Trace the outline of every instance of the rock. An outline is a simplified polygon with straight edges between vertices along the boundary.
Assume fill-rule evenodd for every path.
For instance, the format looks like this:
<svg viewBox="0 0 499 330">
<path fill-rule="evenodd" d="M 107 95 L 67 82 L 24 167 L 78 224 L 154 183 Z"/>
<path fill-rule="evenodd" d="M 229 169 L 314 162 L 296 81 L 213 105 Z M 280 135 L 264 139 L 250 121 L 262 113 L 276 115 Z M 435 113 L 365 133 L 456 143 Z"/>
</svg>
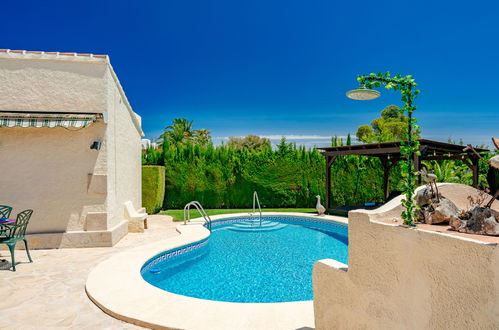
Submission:
<svg viewBox="0 0 499 330">
<path fill-rule="evenodd" d="M 435 198 L 431 198 L 432 192 L 426 188 L 419 191 L 416 197 L 416 202 L 420 209 L 419 215 L 418 219 L 423 222 L 429 224 L 436 224 L 445 223 L 449 222 L 451 218 L 455 217 L 457 218 L 460 212 L 456 205 L 450 200 L 440 195 L 439 202 L 437 202 Z"/>
<path fill-rule="evenodd" d="M 440 202 L 433 205 L 434 210 L 430 217 L 430 221 L 425 223 L 434 224 L 447 223 L 453 218 L 458 218 L 460 211 L 454 203 L 448 199 L 444 197 L 440 197 Z"/>
<path fill-rule="evenodd" d="M 430 204 L 432 199 L 432 192 L 426 187 L 417 192 L 416 197 L 416 204 L 421 208 L 422 208 Z"/>
<path fill-rule="evenodd" d="M 499 234 L 499 212 L 489 208 L 485 208 L 480 206 L 476 206 L 471 210 L 466 212 L 459 217 L 450 221 L 451 230 L 452 229 L 459 232 L 475 234 L 498 236 Z"/>
<path fill-rule="evenodd" d="M 464 228 L 466 227 L 467 221 L 459 219 L 458 217 L 454 217 L 450 219 L 449 224 L 452 230 L 459 231 Z"/>
</svg>

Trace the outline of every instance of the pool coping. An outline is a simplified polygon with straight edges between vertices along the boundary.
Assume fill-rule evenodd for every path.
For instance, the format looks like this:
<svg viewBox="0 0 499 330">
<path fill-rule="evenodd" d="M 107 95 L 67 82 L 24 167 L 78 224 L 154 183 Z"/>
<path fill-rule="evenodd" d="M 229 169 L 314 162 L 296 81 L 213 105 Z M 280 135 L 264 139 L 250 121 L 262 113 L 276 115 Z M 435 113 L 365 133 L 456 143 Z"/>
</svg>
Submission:
<svg viewBox="0 0 499 330">
<path fill-rule="evenodd" d="M 202 240 L 210 236 L 210 232 L 203 225 L 205 221 L 201 218 L 195 218 L 185 225 L 181 223 L 176 227 L 180 235 L 121 252 L 98 264 L 90 273 L 86 283 L 86 292 L 90 299 L 107 314 L 130 323 L 149 328 L 168 329 L 296 329 L 314 326 L 313 301 L 308 301 L 273 303 L 237 303 L 206 300 L 184 296 L 165 291 L 150 284 L 143 279 L 140 271 L 146 261 L 163 252 Z M 319 216 L 306 213 L 278 212 L 265 212 L 264 215 L 284 215 L 313 218 L 348 224 L 348 219 L 336 216 Z M 212 220 L 236 217 L 246 215 L 248 213 L 231 213 L 211 217 Z"/>
</svg>

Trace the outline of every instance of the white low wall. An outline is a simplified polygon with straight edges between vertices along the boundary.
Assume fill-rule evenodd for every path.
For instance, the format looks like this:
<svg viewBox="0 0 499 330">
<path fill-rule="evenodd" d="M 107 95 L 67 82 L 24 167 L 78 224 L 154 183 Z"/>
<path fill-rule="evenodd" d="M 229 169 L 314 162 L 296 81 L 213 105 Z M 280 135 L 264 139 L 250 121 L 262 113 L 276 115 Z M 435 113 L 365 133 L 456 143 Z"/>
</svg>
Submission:
<svg viewBox="0 0 499 330">
<path fill-rule="evenodd" d="M 349 266 L 330 260 L 321 260 L 315 264 L 313 274 L 315 325 L 318 329 L 497 329 L 499 324 L 499 250 L 496 244 L 485 243 L 440 233 L 376 222 L 376 212 L 352 211 L 349 215 Z"/>
</svg>

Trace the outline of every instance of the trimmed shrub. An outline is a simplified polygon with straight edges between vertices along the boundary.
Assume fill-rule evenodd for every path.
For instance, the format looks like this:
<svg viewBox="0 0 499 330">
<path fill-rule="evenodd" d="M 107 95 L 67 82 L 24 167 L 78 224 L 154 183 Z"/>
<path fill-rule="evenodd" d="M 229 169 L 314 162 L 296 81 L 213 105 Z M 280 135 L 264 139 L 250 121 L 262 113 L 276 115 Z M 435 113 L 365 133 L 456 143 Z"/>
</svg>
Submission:
<svg viewBox="0 0 499 330">
<path fill-rule="evenodd" d="M 148 165 L 146 166 L 142 166 L 142 203 L 148 213 L 152 214 L 156 213 L 161 210 L 163 203 L 165 192 L 165 166 L 152 166 Z"/>
<path fill-rule="evenodd" d="M 325 188 L 325 159 L 318 150 L 290 145 L 274 149 L 253 150 L 247 149 L 234 149 L 223 145 L 215 147 L 211 145 L 204 146 L 179 144 L 175 146 L 167 145 L 161 149 L 152 149 L 147 151 L 143 158 L 144 163 L 165 166 L 165 195 L 163 209 L 181 209 L 187 203 L 193 200 L 199 201 L 205 208 L 252 208 L 253 190 L 258 192 L 261 205 L 265 208 L 302 207 L 314 207 L 316 203 L 316 195 L 321 195 L 324 202 Z M 341 156 L 333 164 L 331 197 L 332 205 L 357 205 L 367 202 L 383 201 L 383 170 L 379 159 L 373 157 Z M 390 172 L 390 189 L 399 190 L 397 184 L 401 182 L 399 166 L 394 166 Z"/>
</svg>

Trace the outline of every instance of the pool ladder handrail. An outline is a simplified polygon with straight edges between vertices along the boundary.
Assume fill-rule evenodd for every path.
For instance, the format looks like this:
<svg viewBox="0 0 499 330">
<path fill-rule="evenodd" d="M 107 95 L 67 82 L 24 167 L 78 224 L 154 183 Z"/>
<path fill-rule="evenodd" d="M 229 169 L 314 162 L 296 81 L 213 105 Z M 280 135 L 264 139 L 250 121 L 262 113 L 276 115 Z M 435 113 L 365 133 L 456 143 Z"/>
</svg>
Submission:
<svg viewBox="0 0 499 330">
<path fill-rule="evenodd" d="M 187 203 L 184 208 L 184 225 L 186 225 L 187 221 L 190 222 L 190 206 L 194 206 L 204 219 L 210 232 L 212 231 L 211 224 L 211 219 L 202 206 L 199 202 L 195 201 L 190 201 L 192 202 Z"/>
<path fill-rule="evenodd" d="M 260 204 L 258 195 L 256 191 L 254 191 L 253 196 L 253 215 L 256 211 L 256 205 L 258 206 L 259 212 L 259 221 L 261 227 L 262 221 L 262 212 Z"/>
</svg>

